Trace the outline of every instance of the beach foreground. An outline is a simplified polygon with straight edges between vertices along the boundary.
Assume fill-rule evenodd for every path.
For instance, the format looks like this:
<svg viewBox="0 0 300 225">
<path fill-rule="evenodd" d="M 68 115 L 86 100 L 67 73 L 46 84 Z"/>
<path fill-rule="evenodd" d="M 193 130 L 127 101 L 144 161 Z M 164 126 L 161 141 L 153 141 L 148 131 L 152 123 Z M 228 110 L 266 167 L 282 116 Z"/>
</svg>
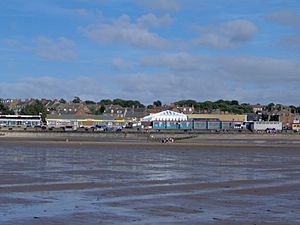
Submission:
<svg viewBox="0 0 300 225">
<path fill-rule="evenodd" d="M 227 133 L 222 134 L 216 133 L 193 134 L 165 132 L 161 133 L 148 133 L 144 132 L 130 133 L 75 133 L 31 132 L 2 132 L 0 136 L 0 144 L 11 144 L 34 145 L 38 144 L 42 145 L 59 146 L 107 146 L 107 145 L 136 147 L 148 146 L 162 146 L 161 140 L 168 138 L 174 139 L 175 143 L 167 143 L 172 145 L 172 147 L 177 146 L 186 147 L 184 146 L 195 147 L 207 146 L 220 147 L 271 147 L 289 147 L 300 148 L 300 135 L 297 133 L 293 134 L 281 133 L 276 134 L 256 133 L 235 133 L 233 134 Z"/>
<path fill-rule="evenodd" d="M 290 144 L 280 138 L 275 142 L 269 143 L 267 138 L 245 143 L 243 139 L 235 138 L 237 143 L 230 144 L 230 140 L 218 145 L 220 139 L 196 145 L 193 141 L 171 144 L 148 143 L 144 140 L 134 139 L 124 142 L 115 142 L 110 139 L 104 141 L 86 140 L 71 140 L 42 138 L 0 137 L 0 144 L 0 224 L 47 224 L 164 224 L 300 224 L 300 153 L 297 142 Z"/>
</svg>

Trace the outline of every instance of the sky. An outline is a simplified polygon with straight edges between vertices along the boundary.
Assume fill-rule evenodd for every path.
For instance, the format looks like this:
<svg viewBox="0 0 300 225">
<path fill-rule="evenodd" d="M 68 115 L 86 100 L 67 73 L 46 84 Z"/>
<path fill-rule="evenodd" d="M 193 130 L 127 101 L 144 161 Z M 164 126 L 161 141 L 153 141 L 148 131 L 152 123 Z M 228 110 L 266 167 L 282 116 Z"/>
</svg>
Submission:
<svg viewBox="0 0 300 225">
<path fill-rule="evenodd" d="M 300 0 L 136 0 L 0 0 L 0 98 L 60 98 L 71 99 L 75 96 L 96 101 L 107 98 L 135 99 L 148 104 L 158 99 L 164 103 L 168 103 L 183 99 L 193 99 L 199 101 L 225 99 L 235 99 L 241 102 L 265 104 L 271 102 L 286 104 L 300 105 Z"/>
</svg>

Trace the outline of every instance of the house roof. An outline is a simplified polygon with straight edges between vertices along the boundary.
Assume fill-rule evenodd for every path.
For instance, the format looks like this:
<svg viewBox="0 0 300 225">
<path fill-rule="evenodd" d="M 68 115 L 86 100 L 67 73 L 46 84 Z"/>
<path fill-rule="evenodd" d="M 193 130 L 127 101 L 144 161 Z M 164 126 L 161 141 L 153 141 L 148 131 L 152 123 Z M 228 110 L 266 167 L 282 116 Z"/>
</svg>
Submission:
<svg viewBox="0 0 300 225">
<path fill-rule="evenodd" d="M 68 115 L 48 114 L 47 117 L 47 119 L 66 119 L 70 120 L 74 119 L 85 119 L 102 120 L 112 120 L 115 119 L 111 116 L 107 115 L 87 115 L 89 116 L 83 115 L 77 115 L 71 114 L 73 115 L 68 114 Z"/>
<path fill-rule="evenodd" d="M 126 111 L 125 118 L 143 118 L 145 115 L 145 109 L 143 108 L 139 108 L 135 109 L 129 109 Z"/>
</svg>

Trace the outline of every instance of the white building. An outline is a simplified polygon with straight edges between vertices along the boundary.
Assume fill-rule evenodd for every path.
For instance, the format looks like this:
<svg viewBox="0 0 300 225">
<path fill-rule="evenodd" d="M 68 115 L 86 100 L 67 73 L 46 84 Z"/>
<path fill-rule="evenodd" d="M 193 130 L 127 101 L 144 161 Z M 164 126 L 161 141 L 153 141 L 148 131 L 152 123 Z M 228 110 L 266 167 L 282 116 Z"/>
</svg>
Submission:
<svg viewBox="0 0 300 225">
<path fill-rule="evenodd" d="M 282 129 L 282 122 L 272 121 L 258 121 L 254 122 L 251 126 L 251 129 L 255 131 L 261 131 L 272 130 L 281 131 Z"/>
<path fill-rule="evenodd" d="M 41 115 L 0 115 L 0 127 L 6 127 L 10 128 L 15 127 L 21 127 L 23 128 L 41 126 L 42 124 L 41 120 Z"/>
<path fill-rule="evenodd" d="M 153 114 L 151 114 L 143 118 L 144 123 L 145 122 L 162 121 L 187 121 L 188 119 L 187 115 L 186 115 L 182 113 L 175 112 L 173 111 L 167 110 L 165 111 Z"/>
</svg>

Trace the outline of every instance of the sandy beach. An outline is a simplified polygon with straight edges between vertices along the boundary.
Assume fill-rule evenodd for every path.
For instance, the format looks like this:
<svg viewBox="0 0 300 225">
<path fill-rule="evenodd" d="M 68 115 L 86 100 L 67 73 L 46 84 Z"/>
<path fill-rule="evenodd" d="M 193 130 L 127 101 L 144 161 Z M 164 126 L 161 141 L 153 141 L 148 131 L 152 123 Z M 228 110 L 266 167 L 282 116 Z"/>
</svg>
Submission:
<svg viewBox="0 0 300 225">
<path fill-rule="evenodd" d="M 57 225 L 102 224 L 250 224 L 299 224 L 300 197 L 300 156 L 298 136 L 243 136 L 206 135 L 167 144 L 149 142 L 144 138 L 126 137 L 126 141 L 120 138 L 76 137 L 68 135 L 59 137 L 29 136 L 24 137 L 12 135 L 0 137 L 0 224 L 7 225 L 16 224 L 20 225 L 35 224 Z"/>
<path fill-rule="evenodd" d="M 109 145 L 139 147 L 143 146 L 146 147 L 171 147 L 195 147 L 195 148 L 203 146 L 226 147 L 292 147 L 296 148 L 300 147 L 300 134 L 265 134 L 267 133 L 259 134 L 218 134 L 214 133 L 210 134 L 175 134 L 161 133 L 163 134 L 155 133 L 151 134 L 141 133 L 126 134 L 122 133 L 95 133 L 97 134 L 89 133 L 48 133 L 42 132 L 38 133 L 22 132 L 9 132 L 7 133 L 2 133 L 5 135 L 0 136 L 0 143 L 5 144 L 17 144 L 15 143 L 26 145 L 37 144 L 41 145 L 82 146 L 105 146 Z M 174 143 L 162 144 L 160 140 L 170 137 L 175 139 Z"/>
</svg>

